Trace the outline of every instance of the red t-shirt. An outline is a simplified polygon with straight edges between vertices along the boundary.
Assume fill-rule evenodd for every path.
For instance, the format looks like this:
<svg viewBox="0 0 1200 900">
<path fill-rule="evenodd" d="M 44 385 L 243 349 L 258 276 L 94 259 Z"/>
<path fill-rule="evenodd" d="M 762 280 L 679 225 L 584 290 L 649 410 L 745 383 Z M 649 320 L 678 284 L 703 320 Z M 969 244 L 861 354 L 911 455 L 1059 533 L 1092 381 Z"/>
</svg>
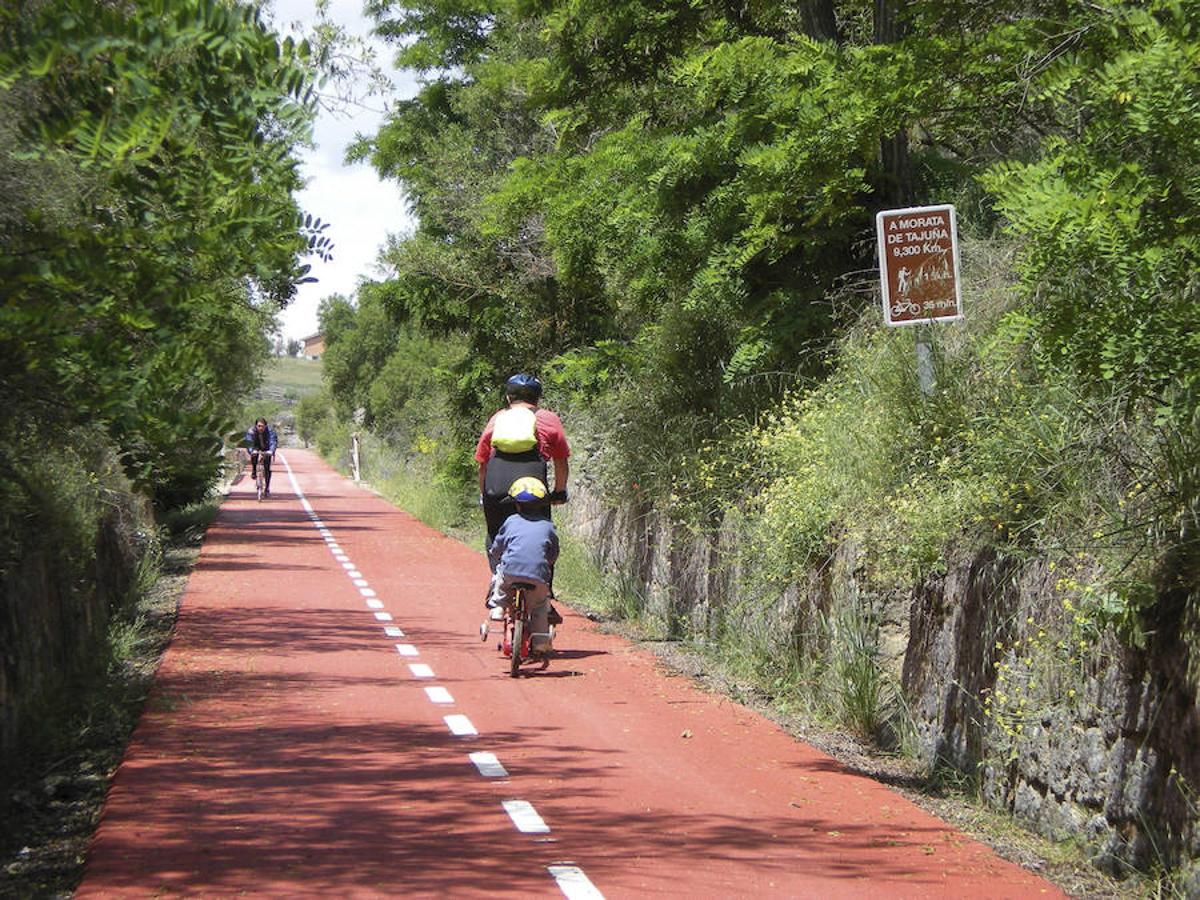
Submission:
<svg viewBox="0 0 1200 900">
<path fill-rule="evenodd" d="M 550 460 L 565 459 L 571 454 L 562 424 L 556 413 L 538 407 L 535 411 L 535 429 L 537 440 L 537 448 L 543 459 Z M 479 440 L 475 453 L 475 460 L 480 463 L 487 463 L 492 455 L 492 436 L 494 425 L 495 413 L 489 420 Z"/>
</svg>

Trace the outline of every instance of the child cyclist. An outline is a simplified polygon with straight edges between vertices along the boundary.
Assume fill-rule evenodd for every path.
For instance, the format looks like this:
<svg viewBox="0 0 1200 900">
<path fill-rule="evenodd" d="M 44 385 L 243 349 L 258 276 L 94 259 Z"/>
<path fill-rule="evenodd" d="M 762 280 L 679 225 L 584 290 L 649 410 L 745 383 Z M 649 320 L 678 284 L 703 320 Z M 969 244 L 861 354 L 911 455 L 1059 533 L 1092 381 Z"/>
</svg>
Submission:
<svg viewBox="0 0 1200 900">
<path fill-rule="evenodd" d="M 548 654 L 552 649 L 549 636 L 550 586 L 559 550 L 558 537 L 549 516 L 548 492 L 545 484 L 536 477 L 522 477 L 512 484 L 508 494 L 516 508 L 516 514 L 510 516 L 503 522 L 489 548 L 489 559 L 494 570 L 492 598 L 493 618 L 500 618 L 513 597 L 513 585 L 520 582 L 533 586 L 525 595 L 531 615 L 531 651 L 536 654 Z"/>
</svg>

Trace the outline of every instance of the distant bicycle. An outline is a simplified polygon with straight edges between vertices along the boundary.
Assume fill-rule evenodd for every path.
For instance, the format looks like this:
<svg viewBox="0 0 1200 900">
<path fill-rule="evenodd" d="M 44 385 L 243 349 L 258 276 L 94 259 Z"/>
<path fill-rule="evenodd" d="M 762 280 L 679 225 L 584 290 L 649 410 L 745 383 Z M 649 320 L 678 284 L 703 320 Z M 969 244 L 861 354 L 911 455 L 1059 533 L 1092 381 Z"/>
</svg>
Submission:
<svg viewBox="0 0 1200 900">
<path fill-rule="evenodd" d="M 274 454 L 270 451 L 264 451 L 252 450 L 250 455 L 256 474 L 255 480 L 256 486 L 257 500 L 261 502 L 266 497 L 270 495 L 267 486 L 267 481 L 270 465 Z"/>
</svg>

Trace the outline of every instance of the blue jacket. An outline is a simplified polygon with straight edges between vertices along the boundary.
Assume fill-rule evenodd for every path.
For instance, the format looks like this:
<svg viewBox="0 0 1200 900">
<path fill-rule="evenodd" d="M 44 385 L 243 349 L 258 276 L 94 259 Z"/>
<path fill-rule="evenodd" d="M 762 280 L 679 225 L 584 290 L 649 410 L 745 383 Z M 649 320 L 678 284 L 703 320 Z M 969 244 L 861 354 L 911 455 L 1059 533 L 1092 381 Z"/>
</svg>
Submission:
<svg viewBox="0 0 1200 900">
<path fill-rule="evenodd" d="M 553 523 L 547 519 L 533 519 L 517 514 L 509 517 L 500 528 L 489 550 L 489 557 L 494 570 L 501 572 L 510 579 L 526 578 L 548 584 L 552 581 L 553 566 L 559 554 L 559 543 Z"/>
<path fill-rule="evenodd" d="M 267 427 L 267 437 L 268 445 L 265 449 L 273 453 L 277 447 L 277 436 L 275 431 L 269 424 Z M 256 428 L 252 425 L 245 434 L 245 442 L 248 448 L 252 450 L 256 448 Z"/>
</svg>

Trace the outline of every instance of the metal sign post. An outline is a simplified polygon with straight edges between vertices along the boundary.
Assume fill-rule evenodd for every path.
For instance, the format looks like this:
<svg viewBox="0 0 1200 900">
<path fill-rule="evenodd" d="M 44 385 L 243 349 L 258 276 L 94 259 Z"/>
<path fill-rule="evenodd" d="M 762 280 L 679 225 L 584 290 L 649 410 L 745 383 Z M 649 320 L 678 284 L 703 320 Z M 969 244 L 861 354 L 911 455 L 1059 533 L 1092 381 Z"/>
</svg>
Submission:
<svg viewBox="0 0 1200 900">
<path fill-rule="evenodd" d="M 925 327 L 917 329 L 915 346 L 916 352 L 918 385 L 923 396 L 928 397 L 934 395 L 935 381 L 933 357 L 933 344 L 931 330 Z"/>
<path fill-rule="evenodd" d="M 963 318 L 959 271 L 959 258 L 955 210 L 951 204 L 880 211 L 876 220 L 884 321 L 890 327 L 919 325 L 916 337 L 917 372 L 921 393 L 930 397 L 934 389 L 932 334 L 929 323 L 956 320 Z"/>
</svg>

